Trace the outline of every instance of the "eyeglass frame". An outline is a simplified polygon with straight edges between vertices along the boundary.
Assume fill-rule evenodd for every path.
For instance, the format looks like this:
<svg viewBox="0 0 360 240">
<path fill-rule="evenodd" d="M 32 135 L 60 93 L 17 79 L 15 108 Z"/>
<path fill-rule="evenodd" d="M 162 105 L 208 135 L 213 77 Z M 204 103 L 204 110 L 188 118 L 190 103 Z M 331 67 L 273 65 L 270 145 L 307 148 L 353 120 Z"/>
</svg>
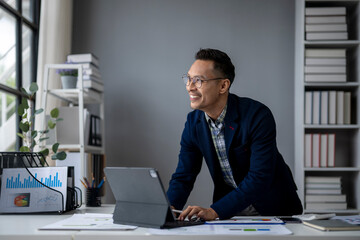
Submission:
<svg viewBox="0 0 360 240">
<path fill-rule="evenodd" d="M 202 83 L 207 81 L 216 80 L 226 79 L 227 78 L 223 77 L 208 79 L 202 79 L 198 76 L 191 77 L 187 74 L 184 74 L 182 77 L 182 79 L 185 85 L 188 86 L 190 85 L 190 81 L 191 82 L 197 87 L 195 88 L 200 88 L 202 87 Z M 195 81 L 194 78 L 197 78 Z"/>
</svg>

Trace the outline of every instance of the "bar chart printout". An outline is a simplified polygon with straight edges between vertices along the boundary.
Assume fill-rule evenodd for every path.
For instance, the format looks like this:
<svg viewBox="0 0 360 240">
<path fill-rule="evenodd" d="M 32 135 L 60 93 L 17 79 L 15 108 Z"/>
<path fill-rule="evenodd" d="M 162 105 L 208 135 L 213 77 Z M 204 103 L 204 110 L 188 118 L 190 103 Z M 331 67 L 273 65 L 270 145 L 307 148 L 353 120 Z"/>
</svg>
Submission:
<svg viewBox="0 0 360 240">
<path fill-rule="evenodd" d="M 41 168 L 29 168 L 29 170 L 33 176 L 28 173 L 26 169 L 22 168 L 14 168 L 4 169 L 1 179 L 0 211 L 5 213 L 18 212 L 38 212 L 57 211 L 62 210 L 62 197 L 60 191 L 64 197 L 64 209 L 65 209 L 67 181 L 67 167 L 43 167 Z M 51 190 L 53 189 L 58 191 Z"/>
</svg>

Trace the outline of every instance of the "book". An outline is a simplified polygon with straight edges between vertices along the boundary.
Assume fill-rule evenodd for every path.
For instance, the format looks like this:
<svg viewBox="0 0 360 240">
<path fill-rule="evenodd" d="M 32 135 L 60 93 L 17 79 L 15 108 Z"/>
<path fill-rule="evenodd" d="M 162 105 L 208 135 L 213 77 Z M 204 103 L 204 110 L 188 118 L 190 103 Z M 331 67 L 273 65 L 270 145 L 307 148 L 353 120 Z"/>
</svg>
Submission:
<svg viewBox="0 0 360 240">
<path fill-rule="evenodd" d="M 307 48 L 306 50 L 305 48 L 305 57 L 324 58 L 330 58 L 328 57 L 335 58 L 346 58 L 346 49 L 311 49 Z"/>
<path fill-rule="evenodd" d="M 312 117 L 313 105 L 312 106 L 313 99 L 313 92 L 311 91 L 306 91 L 305 94 L 305 124 L 312 124 Z"/>
<path fill-rule="evenodd" d="M 320 167 L 320 156 L 321 152 L 320 151 L 321 145 L 320 134 L 313 134 L 312 137 L 312 167 Z"/>
<path fill-rule="evenodd" d="M 346 82 L 346 74 L 305 74 L 305 82 Z"/>
<path fill-rule="evenodd" d="M 67 56 L 67 62 L 72 63 L 91 63 L 95 65 L 95 66 L 99 66 L 99 60 L 94 54 L 90 53 L 86 53 L 82 54 L 71 54 Z"/>
<path fill-rule="evenodd" d="M 341 189 L 306 189 L 305 192 L 305 194 L 341 194 Z"/>
<path fill-rule="evenodd" d="M 351 124 L 351 93 L 349 92 L 344 92 L 344 124 Z"/>
<path fill-rule="evenodd" d="M 305 18 L 305 23 L 308 24 L 333 24 L 337 23 L 338 24 L 342 24 L 346 23 L 346 17 L 344 16 L 308 16 L 306 17 Z"/>
<path fill-rule="evenodd" d="M 329 104 L 328 109 L 328 123 L 331 124 L 336 124 L 336 95 L 337 97 L 336 91 L 329 91 L 329 95 L 328 104 Z"/>
<path fill-rule="evenodd" d="M 321 134 L 320 145 L 320 167 L 327 167 L 328 163 L 328 134 Z M 310 187 L 314 187 L 315 186 L 311 183 L 310 183 L 306 185 Z M 326 187 L 328 185 L 327 183 Z"/>
<path fill-rule="evenodd" d="M 304 71 L 305 69 L 305 73 L 346 73 L 346 67 L 344 66 L 305 66 Z"/>
<path fill-rule="evenodd" d="M 306 183 L 305 186 L 307 189 L 320 189 L 318 188 L 323 189 L 321 188 L 328 189 L 341 189 L 341 184 L 339 183 Z"/>
<path fill-rule="evenodd" d="M 327 16 L 332 15 L 342 15 L 340 16 L 346 15 L 346 8 L 344 7 L 306 7 L 305 10 L 305 16 L 312 16 L 317 15 L 315 16 L 323 15 Z"/>
<path fill-rule="evenodd" d="M 306 205 L 306 209 L 324 210 L 331 210 L 329 209 L 336 210 L 343 210 L 347 209 L 347 203 L 345 202 L 341 202 L 327 203 L 323 202 L 319 203 L 307 202 L 304 204 Z"/>
<path fill-rule="evenodd" d="M 335 32 L 339 31 L 342 32 L 346 32 L 347 30 L 347 24 L 306 24 L 305 27 L 305 31 L 308 32 Z"/>
<path fill-rule="evenodd" d="M 360 230 L 360 225 L 356 225 L 345 222 L 341 220 L 311 220 L 309 221 L 303 221 L 303 224 L 310 227 L 324 231 L 351 231 Z"/>
<path fill-rule="evenodd" d="M 342 125 L 340 124 L 344 124 L 344 91 L 337 91 L 337 95 L 336 100 L 337 98 L 336 105 L 336 123 Z"/>
<path fill-rule="evenodd" d="M 313 91 L 313 95 L 312 110 L 312 124 L 320 124 L 320 114 L 321 98 L 320 91 Z"/>
<path fill-rule="evenodd" d="M 335 167 L 335 134 L 328 134 L 328 159 L 327 166 L 330 167 Z"/>
<path fill-rule="evenodd" d="M 326 177 L 322 176 L 308 176 L 306 177 L 305 178 L 305 183 L 341 183 L 341 177 L 339 176 L 330 176 Z"/>
<path fill-rule="evenodd" d="M 346 66 L 346 58 L 314 58 L 306 57 L 305 60 L 305 65 L 310 66 L 314 65 L 315 66 Z"/>
<path fill-rule="evenodd" d="M 346 195 L 342 194 L 338 195 L 305 195 L 305 202 L 346 202 Z"/>
<path fill-rule="evenodd" d="M 83 68 L 83 73 L 84 77 L 86 75 L 91 75 L 99 79 L 101 79 L 101 75 L 99 71 L 100 70 L 98 70 L 94 68 Z"/>
<path fill-rule="evenodd" d="M 348 38 L 348 33 L 346 32 L 307 32 L 306 35 L 306 40 L 347 40 Z"/>
<path fill-rule="evenodd" d="M 305 134 L 305 163 L 305 167 L 312 167 L 312 134 Z"/>
<path fill-rule="evenodd" d="M 104 87 L 103 84 L 100 83 L 96 81 L 90 80 L 83 80 L 83 88 L 90 88 L 94 90 L 99 92 L 103 92 L 104 91 Z M 77 84 L 77 88 L 79 88 L 79 81 Z"/>
<path fill-rule="evenodd" d="M 321 96 L 321 104 L 320 109 L 321 113 L 320 120 L 320 124 L 328 124 L 328 109 L 329 105 L 328 102 L 328 98 L 329 92 L 327 91 L 322 91 L 320 92 Z"/>
</svg>

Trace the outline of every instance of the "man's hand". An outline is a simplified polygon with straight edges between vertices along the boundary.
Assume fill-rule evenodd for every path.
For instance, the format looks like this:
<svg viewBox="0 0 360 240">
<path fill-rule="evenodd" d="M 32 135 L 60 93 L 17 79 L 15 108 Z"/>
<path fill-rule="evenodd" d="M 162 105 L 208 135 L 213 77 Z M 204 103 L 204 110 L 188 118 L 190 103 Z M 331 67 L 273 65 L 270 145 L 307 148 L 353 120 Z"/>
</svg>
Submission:
<svg viewBox="0 0 360 240">
<path fill-rule="evenodd" d="M 207 221 L 212 220 L 214 220 L 219 217 L 217 213 L 211 208 L 203 208 L 199 206 L 189 206 L 180 214 L 179 219 L 180 220 L 184 220 L 187 216 L 190 220 L 192 216 L 196 216 L 203 219 Z"/>
</svg>

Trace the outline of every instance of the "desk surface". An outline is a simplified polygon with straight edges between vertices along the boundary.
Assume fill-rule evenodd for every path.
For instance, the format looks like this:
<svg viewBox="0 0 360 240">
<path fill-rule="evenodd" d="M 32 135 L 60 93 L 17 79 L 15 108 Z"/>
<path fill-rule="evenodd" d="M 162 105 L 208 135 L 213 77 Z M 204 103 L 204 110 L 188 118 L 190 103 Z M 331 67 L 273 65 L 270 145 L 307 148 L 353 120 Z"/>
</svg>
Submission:
<svg viewBox="0 0 360 240">
<path fill-rule="evenodd" d="M 73 240 L 110 240 L 114 239 L 119 240 L 127 239 L 132 240 L 166 240 L 181 240 L 185 239 L 190 240 L 194 239 L 199 240 L 206 240 L 219 239 L 218 235 L 202 236 L 166 236 L 150 235 L 146 228 L 139 228 L 133 231 L 55 231 L 51 230 L 47 231 L 39 231 L 38 228 L 48 224 L 53 223 L 66 218 L 75 213 L 112 213 L 115 205 L 105 205 L 97 208 L 84 208 L 61 215 L 54 214 L 22 215 L 0 215 L 0 240 L 5 239 L 13 239 L 40 240 L 44 239 Z M 348 231 L 326 232 L 321 231 L 299 224 L 287 224 L 286 227 L 294 233 L 293 235 L 277 236 L 231 236 L 225 235 L 220 237 L 223 240 L 241 239 L 262 240 L 267 239 L 271 240 L 302 239 L 307 240 L 314 239 L 318 240 L 323 239 L 360 240 L 360 231 Z"/>
</svg>

